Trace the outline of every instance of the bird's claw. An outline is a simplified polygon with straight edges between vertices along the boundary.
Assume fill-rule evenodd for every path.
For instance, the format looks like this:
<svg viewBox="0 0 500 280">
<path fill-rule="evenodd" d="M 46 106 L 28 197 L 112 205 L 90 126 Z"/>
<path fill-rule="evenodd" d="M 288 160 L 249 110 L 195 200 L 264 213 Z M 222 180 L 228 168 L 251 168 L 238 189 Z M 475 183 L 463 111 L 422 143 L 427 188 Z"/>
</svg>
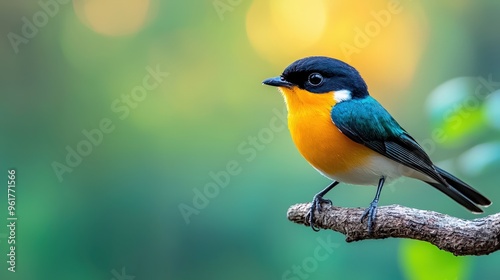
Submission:
<svg viewBox="0 0 500 280">
<path fill-rule="evenodd" d="M 329 205 L 332 205 L 332 201 L 329 199 L 325 199 L 321 196 L 319 195 L 315 195 L 311 204 L 310 210 L 306 216 L 310 226 L 314 231 L 319 232 L 320 228 L 315 226 L 314 223 L 314 214 L 317 209 L 319 213 L 322 211 L 322 204 L 325 203 Z"/>
<path fill-rule="evenodd" d="M 371 202 L 369 207 L 366 209 L 361 217 L 361 221 L 362 223 L 364 219 L 367 218 L 368 230 L 368 231 L 370 235 L 373 231 L 373 227 L 377 211 L 378 202 L 376 201 L 372 201 L 374 202 Z"/>
</svg>

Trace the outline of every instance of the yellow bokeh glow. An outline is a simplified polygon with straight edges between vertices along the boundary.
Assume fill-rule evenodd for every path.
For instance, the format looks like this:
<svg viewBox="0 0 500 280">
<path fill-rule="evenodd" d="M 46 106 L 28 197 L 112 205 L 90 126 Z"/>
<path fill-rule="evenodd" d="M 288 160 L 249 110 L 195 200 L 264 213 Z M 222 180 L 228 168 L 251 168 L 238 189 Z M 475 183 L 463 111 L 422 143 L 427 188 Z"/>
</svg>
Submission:
<svg viewBox="0 0 500 280">
<path fill-rule="evenodd" d="M 418 1 L 375 0 L 369 1 L 362 0 L 342 1 L 338 0 L 324 1 L 254 0 L 247 13 L 246 26 L 248 39 L 258 54 L 275 66 L 283 67 L 300 58 L 313 55 L 323 55 L 337 58 L 346 62 L 358 69 L 371 88 L 387 94 L 386 98 L 391 102 L 398 103 L 405 95 L 389 96 L 393 92 L 404 92 L 410 85 L 425 47 L 428 35 L 428 28 L 423 8 Z"/>
<path fill-rule="evenodd" d="M 79 16 L 80 20 L 87 24 L 94 31 L 101 34 L 111 36 L 120 36 L 133 34 L 140 30 L 144 25 L 146 21 L 150 7 L 150 0 L 129 0 L 125 1 L 117 0 L 75 0 L 74 3 L 75 12 Z"/>
<path fill-rule="evenodd" d="M 262 1 L 258 0 L 253 2 L 247 15 L 247 34 L 253 46 L 260 52 L 270 56 L 284 56 L 288 58 L 295 57 L 297 53 L 309 47 L 317 42 L 323 34 L 326 22 L 326 6 L 323 0 L 298 1 L 280 0 L 268 0 Z M 276 47 L 268 48 L 275 43 Z"/>
</svg>

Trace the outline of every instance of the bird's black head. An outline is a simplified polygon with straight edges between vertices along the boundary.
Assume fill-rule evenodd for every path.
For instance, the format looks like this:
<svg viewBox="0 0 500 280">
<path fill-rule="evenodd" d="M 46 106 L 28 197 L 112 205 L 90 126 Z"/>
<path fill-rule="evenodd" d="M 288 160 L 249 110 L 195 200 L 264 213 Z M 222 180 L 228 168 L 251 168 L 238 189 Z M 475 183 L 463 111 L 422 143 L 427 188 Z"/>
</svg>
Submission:
<svg viewBox="0 0 500 280">
<path fill-rule="evenodd" d="M 339 60 L 327 57 L 318 56 L 314 56 L 301 59 L 294 62 L 286 68 L 280 77 L 272 78 L 264 81 L 263 83 L 269 85 L 283 87 L 291 87 L 295 86 L 313 93 L 325 93 L 335 91 L 348 90 L 351 94 L 351 98 L 362 98 L 368 95 L 367 86 L 356 69 L 349 65 Z"/>
</svg>

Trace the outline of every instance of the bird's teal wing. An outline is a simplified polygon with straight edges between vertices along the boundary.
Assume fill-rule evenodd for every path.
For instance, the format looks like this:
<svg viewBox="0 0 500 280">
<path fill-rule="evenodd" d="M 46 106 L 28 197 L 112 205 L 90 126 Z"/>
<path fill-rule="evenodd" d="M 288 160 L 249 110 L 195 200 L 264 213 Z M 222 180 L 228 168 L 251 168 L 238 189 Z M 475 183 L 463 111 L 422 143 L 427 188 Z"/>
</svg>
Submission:
<svg viewBox="0 0 500 280">
<path fill-rule="evenodd" d="M 425 152 L 420 146 L 392 117 L 376 100 L 369 96 L 363 99 L 354 99 L 346 102 L 342 102 L 333 107 L 331 113 L 332 120 L 341 132 L 355 142 L 362 144 L 375 151 L 395 161 L 429 176 L 437 182 L 426 182 L 447 195 L 471 211 L 478 213 L 483 211 L 475 204 L 486 205 L 492 204 L 489 200 L 467 184 L 445 171 L 435 166 Z"/>
<path fill-rule="evenodd" d="M 362 144 L 375 151 L 395 161 L 425 174 L 439 182 L 444 181 L 436 171 L 432 162 L 428 156 L 422 148 L 392 117 L 376 100 L 369 96 L 362 99 L 353 99 L 346 102 L 339 103 L 332 108 L 331 115 L 332 120 L 338 129 L 345 135 L 355 142 Z"/>
</svg>

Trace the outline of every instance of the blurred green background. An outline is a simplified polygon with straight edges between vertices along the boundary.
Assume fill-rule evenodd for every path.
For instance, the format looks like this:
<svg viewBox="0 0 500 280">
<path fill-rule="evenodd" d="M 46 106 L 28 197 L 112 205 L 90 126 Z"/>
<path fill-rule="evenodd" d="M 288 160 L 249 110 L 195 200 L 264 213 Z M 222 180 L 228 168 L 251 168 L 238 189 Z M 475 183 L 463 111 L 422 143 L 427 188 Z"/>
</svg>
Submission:
<svg viewBox="0 0 500 280">
<path fill-rule="evenodd" d="M 479 257 L 457 257 L 420 242 L 394 239 L 345 243 L 342 234 L 325 231 L 317 233 L 286 220 L 288 206 L 309 200 L 329 182 L 303 160 L 293 145 L 283 121 L 284 101 L 275 89 L 260 85 L 263 79 L 278 75 L 292 61 L 308 55 L 328 55 L 355 65 L 366 80 L 372 93 L 425 148 L 436 162 L 473 185 L 494 202 L 485 214 L 500 212 L 498 180 L 500 163 L 500 32 L 500 1 L 362 1 L 210 0 L 197 2 L 160 0 L 52 0 L 30 1 L 3 1 L 0 5 L 0 116 L 1 128 L 0 171 L 4 174 L 0 199 L 0 219 L 7 225 L 7 169 L 16 168 L 17 244 L 15 273 L 7 271 L 7 226 L 0 227 L 0 279 L 137 279 L 499 279 L 500 253 Z M 395 182 L 383 190 L 381 205 L 396 204 L 437 211 L 466 219 L 477 217 L 427 185 L 407 179 Z M 327 196 L 338 206 L 367 207 L 376 188 L 342 185 Z"/>
</svg>

